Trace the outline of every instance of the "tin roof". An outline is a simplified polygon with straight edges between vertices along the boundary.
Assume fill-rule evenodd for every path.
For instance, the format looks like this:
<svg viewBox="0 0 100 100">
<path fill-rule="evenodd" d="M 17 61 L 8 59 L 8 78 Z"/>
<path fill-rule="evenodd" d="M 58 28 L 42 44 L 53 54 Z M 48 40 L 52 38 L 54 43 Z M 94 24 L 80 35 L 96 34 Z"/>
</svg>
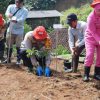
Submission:
<svg viewBox="0 0 100 100">
<path fill-rule="evenodd" d="M 56 10 L 43 10 L 39 11 L 29 11 L 27 19 L 28 18 L 40 18 L 53 17 L 57 17 L 62 16 L 62 14 Z"/>
</svg>

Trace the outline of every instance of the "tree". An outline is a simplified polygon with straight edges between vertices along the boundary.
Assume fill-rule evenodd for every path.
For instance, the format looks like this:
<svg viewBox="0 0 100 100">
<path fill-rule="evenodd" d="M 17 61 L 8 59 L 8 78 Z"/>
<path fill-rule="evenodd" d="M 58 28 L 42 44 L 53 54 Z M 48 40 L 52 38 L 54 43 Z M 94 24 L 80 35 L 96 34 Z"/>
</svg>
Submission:
<svg viewBox="0 0 100 100">
<path fill-rule="evenodd" d="M 1 14 L 5 14 L 5 12 L 7 8 L 7 7 L 11 1 L 12 0 L 0 0 L 0 12 Z"/>
<path fill-rule="evenodd" d="M 56 3 L 56 0 L 26 0 L 25 5 L 26 3 L 27 8 L 33 10 L 49 10 L 53 9 Z"/>
</svg>

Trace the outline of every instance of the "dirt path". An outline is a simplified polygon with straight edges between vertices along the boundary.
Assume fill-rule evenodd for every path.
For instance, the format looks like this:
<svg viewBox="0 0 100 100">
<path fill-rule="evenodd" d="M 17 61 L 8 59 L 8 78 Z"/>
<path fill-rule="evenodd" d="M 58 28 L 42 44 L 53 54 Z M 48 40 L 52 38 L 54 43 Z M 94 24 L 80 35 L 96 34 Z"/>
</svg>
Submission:
<svg viewBox="0 0 100 100">
<path fill-rule="evenodd" d="M 26 70 L 26 67 L 22 66 L 19 68 L 14 64 L 8 65 L 10 66 L 4 65 L 0 65 L 0 100 L 100 100 L 100 88 L 99 90 L 96 86 L 96 82 L 91 77 L 91 81 L 89 83 L 85 83 L 82 81 L 83 69 L 83 65 L 80 65 L 79 70 L 80 71 L 76 74 L 72 73 L 67 73 L 63 72 L 63 67 L 62 63 L 64 63 L 60 60 L 58 60 L 57 63 L 57 73 L 55 70 L 55 61 L 52 62 L 51 66 L 54 71 L 53 70 L 53 75 L 51 78 L 47 78 L 43 76 L 41 77 L 39 77 L 33 74 L 29 74 Z M 93 74 L 93 73 L 94 72 L 90 73 Z M 6 68 L 7 67 L 9 68 Z"/>
</svg>

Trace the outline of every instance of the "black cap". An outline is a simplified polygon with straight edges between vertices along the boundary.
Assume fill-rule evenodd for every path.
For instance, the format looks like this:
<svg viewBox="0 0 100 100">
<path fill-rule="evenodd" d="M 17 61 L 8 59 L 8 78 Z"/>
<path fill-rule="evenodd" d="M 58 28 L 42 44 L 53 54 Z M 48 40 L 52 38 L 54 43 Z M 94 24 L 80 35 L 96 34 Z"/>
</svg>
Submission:
<svg viewBox="0 0 100 100">
<path fill-rule="evenodd" d="M 73 13 L 72 13 L 68 15 L 67 18 L 67 24 L 69 24 L 70 25 L 72 21 L 78 20 L 77 17 L 77 15 Z"/>
</svg>

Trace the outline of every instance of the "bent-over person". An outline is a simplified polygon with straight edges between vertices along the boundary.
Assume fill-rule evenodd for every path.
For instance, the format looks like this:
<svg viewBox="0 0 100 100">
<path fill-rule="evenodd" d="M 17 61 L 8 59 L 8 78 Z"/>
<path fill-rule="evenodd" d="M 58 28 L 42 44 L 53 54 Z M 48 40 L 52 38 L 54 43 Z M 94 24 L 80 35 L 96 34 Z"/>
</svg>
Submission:
<svg viewBox="0 0 100 100">
<path fill-rule="evenodd" d="M 44 72 L 45 76 L 48 76 L 48 78 L 51 74 L 50 68 L 49 68 L 51 61 L 50 53 L 51 45 L 51 39 L 50 39 L 48 34 L 47 34 L 46 30 L 43 26 L 39 26 L 34 29 L 34 30 L 27 33 L 26 34 L 22 43 L 21 44 L 21 57 L 23 60 L 24 65 L 28 66 L 28 68 L 29 72 L 33 72 L 33 68 L 36 67 L 36 71 L 37 75 L 41 76 L 41 74 L 42 76 Z M 34 52 L 33 55 L 29 57 L 27 57 L 28 53 L 27 51 L 29 50 L 33 50 L 33 53 L 35 50 L 35 54 Z M 30 55 L 30 52 L 29 53 Z"/>
<path fill-rule="evenodd" d="M 67 23 L 69 26 L 68 32 L 69 40 L 69 46 L 71 51 L 72 57 L 72 64 L 71 65 L 73 72 L 77 72 L 78 65 L 79 59 L 79 57 L 81 53 L 85 47 L 84 37 L 87 24 L 85 23 L 87 22 L 79 21 L 78 20 L 77 15 L 73 13 L 72 13 L 68 15 L 67 18 Z"/>
</svg>

